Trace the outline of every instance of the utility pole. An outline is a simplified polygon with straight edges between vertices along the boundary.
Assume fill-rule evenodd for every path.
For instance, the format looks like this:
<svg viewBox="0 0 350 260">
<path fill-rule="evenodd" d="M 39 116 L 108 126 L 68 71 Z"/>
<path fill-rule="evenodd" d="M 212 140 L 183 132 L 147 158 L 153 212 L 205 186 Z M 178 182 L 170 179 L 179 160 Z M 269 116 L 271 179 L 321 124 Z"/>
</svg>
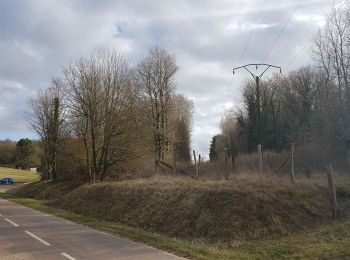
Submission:
<svg viewBox="0 0 350 260">
<path fill-rule="evenodd" d="M 258 124 L 258 141 L 257 148 L 259 160 L 259 169 L 261 176 L 263 173 L 263 165 L 262 144 L 262 126 L 260 96 L 260 81 L 265 72 L 271 68 L 275 68 L 280 70 L 280 73 L 282 73 L 282 68 L 278 66 L 273 65 L 264 63 L 260 63 L 258 64 L 249 64 L 233 68 L 233 75 L 235 72 L 235 70 L 242 69 L 244 69 L 249 72 L 255 81 L 256 83 L 256 92 L 257 104 L 258 110 L 257 108 Z M 260 75 L 256 75 L 248 68 L 251 67 L 255 67 L 257 71 L 259 66 L 263 67 L 265 68 L 261 74 Z"/>
<path fill-rule="evenodd" d="M 235 74 L 235 71 L 239 69 L 244 69 L 249 72 L 255 81 L 256 83 L 256 92 L 258 111 L 257 109 L 258 123 L 258 145 L 262 145 L 262 126 L 261 113 L 260 94 L 260 81 L 265 72 L 271 68 L 276 68 L 280 70 L 280 73 L 282 73 L 282 68 L 278 66 L 273 65 L 269 64 L 261 63 L 259 64 L 249 64 L 233 68 L 233 74 Z M 255 67 L 257 70 L 259 66 L 265 67 L 264 71 L 259 75 L 255 75 L 249 68 L 250 67 Z"/>
</svg>

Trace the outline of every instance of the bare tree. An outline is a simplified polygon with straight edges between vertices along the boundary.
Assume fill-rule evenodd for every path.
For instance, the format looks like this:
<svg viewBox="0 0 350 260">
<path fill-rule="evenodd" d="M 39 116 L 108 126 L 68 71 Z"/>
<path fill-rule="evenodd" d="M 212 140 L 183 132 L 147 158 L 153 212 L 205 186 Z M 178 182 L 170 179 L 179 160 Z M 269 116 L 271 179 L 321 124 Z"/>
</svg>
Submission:
<svg viewBox="0 0 350 260">
<path fill-rule="evenodd" d="M 150 49 L 148 54 L 138 65 L 135 72 L 135 78 L 141 90 L 142 96 L 147 102 L 147 113 L 151 122 L 153 135 L 153 141 L 155 161 L 155 167 L 157 170 L 157 163 L 165 158 L 165 153 L 167 150 L 170 142 L 168 133 L 169 113 L 171 106 L 171 101 L 175 87 L 174 78 L 177 68 L 174 56 L 170 55 L 166 50 L 158 47 L 154 47 Z"/>
<path fill-rule="evenodd" d="M 136 93 L 131 83 L 131 72 L 129 66 L 123 57 L 115 51 L 107 51 L 96 52 L 85 58 L 80 59 L 77 63 L 71 64 L 68 68 L 64 70 L 66 91 L 70 112 L 71 120 L 75 125 L 75 131 L 78 137 L 81 137 L 84 143 L 86 159 L 89 175 L 91 181 L 100 181 L 105 178 L 111 168 L 119 162 L 123 161 L 125 155 L 126 143 L 128 140 L 128 132 L 130 121 L 128 117 L 128 112 L 132 107 L 135 101 Z"/>
<path fill-rule="evenodd" d="M 60 81 L 53 80 L 51 86 L 47 89 L 39 91 L 36 99 L 32 99 L 30 102 L 32 109 L 32 115 L 29 119 L 30 124 L 40 137 L 44 145 L 44 155 L 46 168 L 49 178 L 55 181 L 57 178 L 57 157 L 59 140 L 62 133 L 64 120 L 64 110 L 61 101 Z"/>
<path fill-rule="evenodd" d="M 333 93 L 337 93 L 336 108 L 337 114 L 332 116 L 338 119 L 336 123 L 337 127 L 336 136 L 339 141 L 345 143 L 348 151 L 348 160 L 350 165 L 350 74 L 350 4 L 345 2 L 345 5 L 337 5 L 334 3 L 327 18 L 325 27 L 320 31 L 315 40 L 314 49 L 314 54 L 318 64 L 325 73 L 326 74 L 327 86 L 331 88 L 334 87 Z"/>
</svg>

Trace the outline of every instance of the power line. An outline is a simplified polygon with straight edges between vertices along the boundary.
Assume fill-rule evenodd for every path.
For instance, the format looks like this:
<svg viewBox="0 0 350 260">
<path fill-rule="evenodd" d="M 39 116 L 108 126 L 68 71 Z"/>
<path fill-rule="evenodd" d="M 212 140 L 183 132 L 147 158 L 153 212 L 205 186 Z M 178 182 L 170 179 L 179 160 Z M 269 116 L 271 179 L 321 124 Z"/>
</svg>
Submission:
<svg viewBox="0 0 350 260">
<path fill-rule="evenodd" d="M 264 0 L 264 1 L 261 7 L 258 15 L 254 25 L 248 37 L 245 45 L 240 55 L 238 60 L 236 61 L 235 65 L 239 63 L 243 58 L 245 54 L 250 42 L 255 30 L 257 25 L 259 21 L 265 6 L 268 0 Z M 233 81 L 233 77 L 232 75 L 230 82 L 226 90 L 227 95 L 229 93 L 229 89 L 232 87 Z"/>
<path fill-rule="evenodd" d="M 287 64 L 286 63 L 285 69 L 287 69 L 289 68 L 291 64 L 293 64 L 296 59 L 299 55 L 305 51 L 305 49 L 309 46 L 309 42 L 316 38 L 316 37 L 320 32 L 322 29 L 322 27 L 320 26 L 315 34 L 309 39 L 308 43 L 306 43 L 304 47 L 297 52 Z M 345 0 L 341 3 L 340 2 L 338 8 L 343 8 L 349 3 Z"/>
<path fill-rule="evenodd" d="M 264 62 L 267 57 L 274 46 L 277 42 L 279 38 L 282 34 L 288 25 L 295 13 L 301 4 L 303 0 L 299 0 L 298 4 L 296 6 L 291 14 L 288 18 L 286 22 L 282 28 L 276 36 L 274 40 L 269 48 L 266 52 L 262 59 L 262 62 Z"/>
<path fill-rule="evenodd" d="M 286 63 L 285 69 L 289 68 L 289 67 L 296 59 L 301 53 L 305 51 L 305 49 L 310 45 L 308 45 L 310 41 L 311 41 L 318 35 L 321 28 L 319 28 L 319 29 L 316 34 L 315 34 L 312 36 L 307 44 L 305 44 L 305 46 L 297 51 L 297 52 L 287 64 Z"/>
<path fill-rule="evenodd" d="M 246 43 L 241 54 L 237 63 L 239 63 L 242 59 L 246 52 L 247 48 L 249 44 L 253 34 L 260 19 L 262 13 L 264 9 L 265 5 L 268 0 L 264 0 L 263 4 L 260 10 L 255 23 L 249 35 Z"/>
</svg>

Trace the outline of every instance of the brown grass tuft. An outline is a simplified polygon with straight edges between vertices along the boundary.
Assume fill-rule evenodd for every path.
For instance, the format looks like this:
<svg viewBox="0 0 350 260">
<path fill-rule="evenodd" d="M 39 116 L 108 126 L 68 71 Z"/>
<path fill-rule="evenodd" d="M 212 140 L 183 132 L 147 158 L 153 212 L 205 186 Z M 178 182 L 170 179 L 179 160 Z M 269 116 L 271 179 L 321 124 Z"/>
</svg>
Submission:
<svg viewBox="0 0 350 260">
<path fill-rule="evenodd" d="M 161 177 L 120 182 L 91 184 L 75 187 L 63 183 L 59 184 L 43 183 L 28 185 L 18 193 L 23 196 L 28 195 L 38 198 L 49 199 L 49 205 L 71 211 L 80 214 L 94 217 L 174 237 L 194 240 L 213 241 L 240 241 L 260 238 L 267 236 L 276 236 L 319 223 L 327 221 L 330 217 L 326 190 L 320 186 L 310 185 L 297 185 L 293 187 L 279 178 L 268 181 L 263 179 L 256 182 L 256 175 L 239 175 L 235 180 L 227 181 L 197 181 L 189 179 Z"/>
</svg>

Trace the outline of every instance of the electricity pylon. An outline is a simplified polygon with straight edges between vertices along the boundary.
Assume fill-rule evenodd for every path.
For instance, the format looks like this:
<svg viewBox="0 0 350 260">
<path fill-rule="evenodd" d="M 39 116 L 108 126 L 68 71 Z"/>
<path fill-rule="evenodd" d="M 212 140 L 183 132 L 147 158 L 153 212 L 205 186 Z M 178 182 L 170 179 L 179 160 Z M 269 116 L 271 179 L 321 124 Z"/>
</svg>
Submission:
<svg viewBox="0 0 350 260">
<path fill-rule="evenodd" d="M 271 68 L 276 68 L 280 70 L 280 73 L 282 73 L 282 68 L 278 66 L 262 63 L 260 64 L 249 64 L 233 68 L 233 74 L 235 74 L 235 70 L 241 69 L 243 68 L 251 74 L 251 75 L 254 79 L 256 83 L 257 102 L 258 110 L 257 112 L 258 116 L 258 138 L 259 144 L 257 145 L 262 145 L 262 126 L 261 115 L 260 96 L 260 89 L 259 84 L 262 77 L 267 70 Z M 261 66 L 266 67 L 264 71 L 259 75 L 256 75 L 248 68 L 253 66 L 257 67 L 256 68 L 257 70 L 259 66 Z"/>
</svg>

